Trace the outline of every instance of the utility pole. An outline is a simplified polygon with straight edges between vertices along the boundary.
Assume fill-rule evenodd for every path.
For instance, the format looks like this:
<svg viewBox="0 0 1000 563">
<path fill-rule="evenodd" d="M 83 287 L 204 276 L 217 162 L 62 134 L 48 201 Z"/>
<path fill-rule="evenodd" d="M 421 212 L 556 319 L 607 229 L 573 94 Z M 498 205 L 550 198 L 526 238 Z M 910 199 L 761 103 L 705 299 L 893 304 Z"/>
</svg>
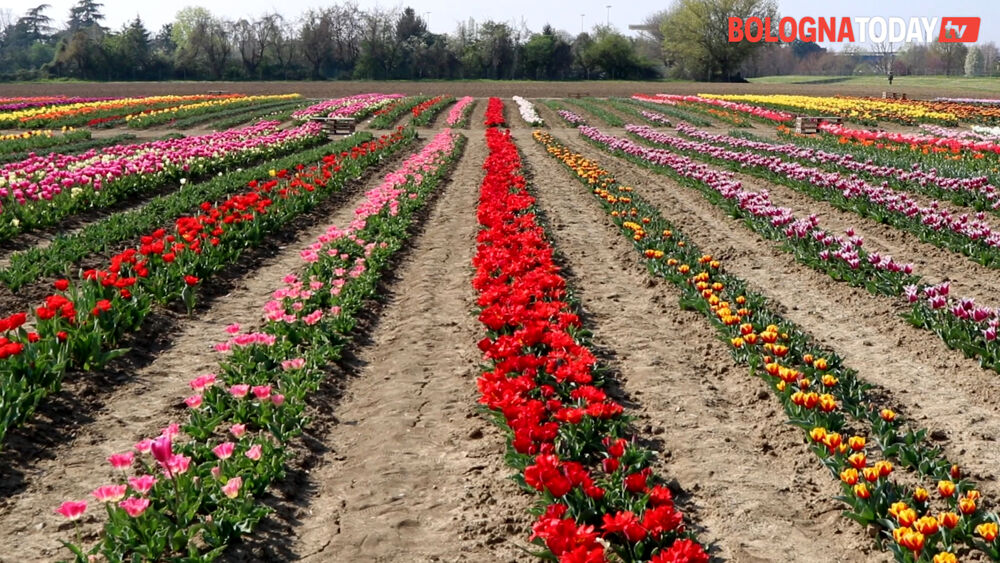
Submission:
<svg viewBox="0 0 1000 563">
<path fill-rule="evenodd" d="M 610 10 L 612 6 L 613 5 L 606 5 L 607 11 L 607 17 L 606 24 L 609 28 L 610 26 Z"/>
<path fill-rule="evenodd" d="M 585 14 L 581 13 L 581 35 L 584 31 L 584 20 Z"/>
</svg>

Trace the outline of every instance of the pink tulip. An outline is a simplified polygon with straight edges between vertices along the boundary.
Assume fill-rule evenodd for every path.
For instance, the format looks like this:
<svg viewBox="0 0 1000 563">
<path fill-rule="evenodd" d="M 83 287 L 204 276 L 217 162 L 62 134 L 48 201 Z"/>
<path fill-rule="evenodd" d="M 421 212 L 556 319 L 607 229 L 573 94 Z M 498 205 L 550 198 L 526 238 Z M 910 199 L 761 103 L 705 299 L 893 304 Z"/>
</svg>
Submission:
<svg viewBox="0 0 1000 563">
<path fill-rule="evenodd" d="M 160 463 L 165 465 L 173 456 L 172 447 L 172 439 L 168 436 L 161 436 L 153 440 L 150 450 L 154 458 Z"/>
<path fill-rule="evenodd" d="M 233 397 L 238 398 L 244 398 L 248 394 L 250 387 L 248 384 L 241 384 L 237 385 L 230 386 L 229 392 Z"/>
<path fill-rule="evenodd" d="M 279 407 L 284 403 L 285 399 L 284 394 L 273 394 L 270 399 L 274 406 Z"/>
<path fill-rule="evenodd" d="M 242 486 L 242 478 L 238 476 L 232 478 L 228 480 L 226 484 L 222 486 L 222 490 L 228 498 L 232 499 L 237 497 Z"/>
<path fill-rule="evenodd" d="M 143 453 L 149 453 L 151 450 L 152 440 L 148 439 L 144 439 L 133 446 L 138 452 Z"/>
<path fill-rule="evenodd" d="M 250 459 L 256 461 L 260 459 L 262 454 L 262 448 L 260 444 L 256 444 L 251 447 L 245 452 L 245 456 Z"/>
<path fill-rule="evenodd" d="M 129 479 L 129 484 L 133 489 L 141 494 L 147 494 L 156 483 L 156 478 L 152 475 L 141 475 L 143 476 L 131 477 Z"/>
<path fill-rule="evenodd" d="M 133 518 L 139 517 L 150 506 L 150 501 L 148 498 L 136 497 L 129 497 L 131 498 L 119 502 L 119 506 L 126 511 L 129 516 Z"/>
<path fill-rule="evenodd" d="M 107 485 L 99 487 L 92 492 L 92 494 L 99 502 L 116 502 L 124 498 L 127 489 L 126 485 Z"/>
<path fill-rule="evenodd" d="M 239 439 L 245 434 L 246 430 L 246 424 L 233 424 L 230 428 L 230 432 L 235 438 Z"/>
<path fill-rule="evenodd" d="M 228 459 L 232 454 L 235 448 L 235 444 L 231 442 L 226 442 L 218 445 L 212 450 L 215 455 L 221 460 Z"/>
<path fill-rule="evenodd" d="M 271 393 L 272 389 L 271 385 L 264 385 L 260 386 L 255 386 L 252 388 L 252 392 L 256 398 L 263 401 L 267 400 Z"/>
<path fill-rule="evenodd" d="M 189 396 L 185 401 L 186 405 L 190 408 L 197 409 L 202 405 L 203 399 L 204 398 L 200 395 Z"/>
<path fill-rule="evenodd" d="M 128 469 L 133 464 L 134 458 L 134 452 L 126 452 L 124 453 L 114 454 L 108 457 L 108 460 L 115 469 L 122 470 Z"/>
<path fill-rule="evenodd" d="M 191 460 L 192 458 L 179 454 L 170 457 L 165 464 L 164 464 L 167 470 L 167 476 L 172 478 L 173 476 L 183 474 L 188 471 Z"/>
<path fill-rule="evenodd" d="M 161 435 L 167 437 L 172 438 L 180 433 L 180 428 L 178 423 L 172 423 L 166 427 L 161 431 Z"/>
<path fill-rule="evenodd" d="M 228 325 L 225 329 L 225 331 L 229 334 L 234 335 L 239 333 L 241 329 L 240 325 L 237 323 L 233 323 L 235 324 Z"/>
<path fill-rule="evenodd" d="M 59 506 L 59 508 L 55 509 L 55 512 L 61 514 L 69 520 L 74 521 L 78 519 L 83 515 L 87 508 L 87 501 L 66 501 Z"/>
</svg>

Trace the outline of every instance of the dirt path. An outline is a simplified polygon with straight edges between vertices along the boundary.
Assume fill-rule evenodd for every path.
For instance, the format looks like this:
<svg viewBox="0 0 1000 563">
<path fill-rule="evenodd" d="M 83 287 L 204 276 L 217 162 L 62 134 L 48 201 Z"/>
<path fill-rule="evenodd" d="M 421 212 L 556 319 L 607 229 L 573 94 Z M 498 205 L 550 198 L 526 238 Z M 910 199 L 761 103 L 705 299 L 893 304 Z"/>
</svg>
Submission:
<svg viewBox="0 0 1000 563">
<path fill-rule="evenodd" d="M 641 422 L 665 447 L 658 470 L 667 479 L 676 478 L 688 495 L 683 507 L 702 529 L 701 539 L 717 544 L 717 556 L 734 561 L 800 560 L 803 546 L 809 544 L 816 561 L 878 561 L 880 556 L 868 553 L 869 545 L 860 528 L 839 517 L 840 506 L 832 499 L 840 490 L 802 442 L 801 433 L 777 420 L 781 408 L 760 380 L 751 378 L 745 368 L 733 366 L 728 352 L 706 320 L 696 313 L 679 310 L 677 290 L 665 283 L 654 282 L 636 260 L 631 245 L 612 229 L 598 203 L 526 134 L 518 134 L 518 142 L 532 169 L 539 201 L 549 221 L 550 235 L 568 262 L 571 285 L 583 305 L 587 327 L 594 331 L 597 344 L 611 355 L 611 366 L 621 374 L 622 387 L 635 403 Z"/>
<path fill-rule="evenodd" d="M 312 491 L 307 511 L 295 528 L 292 552 L 306 561 L 512 561 L 526 558 L 514 546 L 525 545 L 530 526 L 527 510 L 533 498 L 520 492 L 505 476 L 511 472 L 502 465 L 503 437 L 475 410 L 477 365 L 482 358 L 476 344 L 483 334 L 474 315 L 475 295 L 471 285 L 471 263 L 477 230 L 475 210 L 486 150 L 482 136 L 474 134 L 456 173 L 428 217 L 425 228 L 405 262 L 396 269 L 396 280 L 370 344 L 358 354 L 364 368 L 347 385 L 346 393 L 336 410 L 340 423 L 323 438 L 330 451 L 311 472 Z"/>
<path fill-rule="evenodd" d="M 701 194 L 659 175 L 652 175 L 623 160 L 593 148 L 577 137 L 563 138 L 571 147 L 595 158 L 614 173 L 619 180 L 633 184 L 637 191 L 656 203 L 664 216 L 677 225 L 705 251 L 722 258 L 730 271 L 744 279 L 778 305 L 778 311 L 844 357 L 848 366 L 858 370 L 861 379 L 886 389 L 897 410 L 920 425 L 938 431 L 936 445 L 942 447 L 949 458 L 970 470 L 986 495 L 1000 499 L 1000 486 L 993 475 L 1000 462 L 1000 453 L 995 446 L 995 437 L 1000 431 L 1000 389 L 996 384 L 1000 375 L 980 368 L 977 362 L 947 348 L 934 333 L 912 327 L 898 315 L 904 309 L 897 299 L 870 295 L 866 290 L 851 288 L 794 261 L 791 255 L 778 249 L 776 244 L 763 240 L 703 198 Z"/>
<path fill-rule="evenodd" d="M 212 346 L 227 337 L 223 329 L 232 322 L 250 328 L 261 321 L 261 308 L 284 276 L 301 268 L 300 250 L 326 231 L 330 224 L 344 225 L 350 221 L 366 190 L 374 187 L 402 156 L 419 149 L 418 143 L 390 158 L 368 181 L 348 186 L 350 196 L 327 217 L 319 217 L 279 252 L 239 278 L 229 293 L 214 300 L 209 308 L 184 321 L 167 348 L 104 399 L 95 413 L 42 457 L 14 469 L 21 474 L 17 482 L 3 481 L 4 489 L 15 488 L 0 501 L 0 537 L 13 538 L 10 547 L 0 555 L 0 561 L 22 562 L 68 555 L 60 546 L 59 540 L 69 537 L 52 511 L 64 500 L 88 498 L 91 490 L 110 482 L 114 473 L 104 460 L 111 454 L 128 450 L 143 437 L 156 434 L 169 423 L 183 420 L 185 406 L 182 400 L 191 393 L 187 382 L 200 374 L 215 371 L 220 357 Z M 104 520 L 99 505 L 95 504 L 84 521 L 85 536 L 95 538 Z"/>
</svg>

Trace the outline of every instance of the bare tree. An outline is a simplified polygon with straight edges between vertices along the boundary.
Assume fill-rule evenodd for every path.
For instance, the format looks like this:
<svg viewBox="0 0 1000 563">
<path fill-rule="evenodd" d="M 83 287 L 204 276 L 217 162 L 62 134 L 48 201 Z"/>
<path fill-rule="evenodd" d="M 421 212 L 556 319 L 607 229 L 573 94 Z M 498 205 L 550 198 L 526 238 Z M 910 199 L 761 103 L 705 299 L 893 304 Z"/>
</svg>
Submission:
<svg viewBox="0 0 1000 563">
<path fill-rule="evenodd" d="M 895 55 L 894 44 L 889 42 L 883 42 L 874 44 L 871 52 L 873 56 L 872 66 L 875 73 L 879 74 L 886 75 L 891 71 Z"/>
<path fill-rule="evenodd" d="M 268 14 L 252 22 L 245 19 L 241 19 L 233 24 L 233 39 L 247 75 L 253 77 L 257 72 L 264 60 L 265 53 L 272 41 L 272 37 L 278 33 L 280 16 L 276 14 Z"/>
<path fill-rule="evenodd" d="M 303 56 L 310 65 L 312 78 L 317 79 L 321 78 L 320 70 L 331 59 L 333 47 L 333 28 L 334 16 L 330 7 L 316 10 L 310 9 L 303 16 L 302 22 L 299 33 L 300 48 Z"/>
</svg>

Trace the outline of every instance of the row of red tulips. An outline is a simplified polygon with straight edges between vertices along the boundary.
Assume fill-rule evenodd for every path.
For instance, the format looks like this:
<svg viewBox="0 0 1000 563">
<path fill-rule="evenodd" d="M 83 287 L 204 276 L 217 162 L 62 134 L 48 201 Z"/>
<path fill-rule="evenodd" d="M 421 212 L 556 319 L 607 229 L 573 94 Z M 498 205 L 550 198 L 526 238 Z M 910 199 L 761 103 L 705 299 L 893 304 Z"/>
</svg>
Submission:
<svg viewBox="0 0 1000 563">
<path fill-rule="evenodd" d="M 504 105 L 501 99 L 496 97 L 492 97 L 488 99 L 484 123 L 486 127 L 506 127 L 506 122 L 504 114 Z"/>
<path fill-rule="evenodd" d="M 544 511 L 533 526 L 532 540 L 546 548 L 542 556 L 563 562 L 650 561 L 658 563 L 709 560 L 702 547 L 684 531 L 683 516 L 674 506 L 671 493 L 649 467 L 654 454 L 632 440 L 622 406 L 608 396 L 595 369 L 596 359 L 582 337 L 583 326 L 567 300 L 566 283 L 553 261 L 553 250 L 534 214 L 534 198 L 528 193 L 517 149 L 506 130 L 491 128 L 485 132 L 489 150 L 477 214 L 481 227 L 474 261 L 480 318 L 488 334 L 479 344 L 490 366 L 479 378 L 480 402 L 494 411 L 498 423 L 510 433 L 507 461 L 518 471 L 516 478 L 526 489 L 542 494 Z"/>
<path fill-rule="evenodd" d="M 190 312 L 201 282 L 237 260 L 247 248 L 258 246 L 298 215 L 312 209 L 343 184 L 414 138 L 412 130 L 398 130 L 375 141 L 365 142 L 339 154 L 326 155 L 321 165 L 308 168 L 300 163 L 295 171 L 272 171 L 273 177 L 249 182 L 249 190 L 219 202 L 203 202 L 198 213 L 177 218 L 172 229 L 159 229 L 141 238 L 139 244 L 114 256 L 106 269 L 85 271 L 78 281 L 58 280 L 55 292 L 33 311 L 16 313 L 0 322 L 0 367 L 15 375 L 0 384 L 0 445 L 7 430 L 27 420 L 44 397 L 59 389 L 64 374 L 70 367 L 86 370 L 97 369 L 126 351 L 117 348 L 126 334 L 139 330 L 155 302 L 165 304 L 182 299 Z M 317 180 L 304 180 L 304 175 L 318 170 Z"/>
</svg>

